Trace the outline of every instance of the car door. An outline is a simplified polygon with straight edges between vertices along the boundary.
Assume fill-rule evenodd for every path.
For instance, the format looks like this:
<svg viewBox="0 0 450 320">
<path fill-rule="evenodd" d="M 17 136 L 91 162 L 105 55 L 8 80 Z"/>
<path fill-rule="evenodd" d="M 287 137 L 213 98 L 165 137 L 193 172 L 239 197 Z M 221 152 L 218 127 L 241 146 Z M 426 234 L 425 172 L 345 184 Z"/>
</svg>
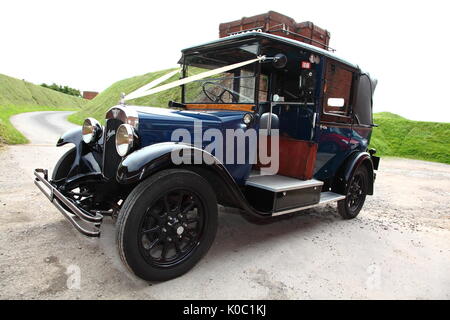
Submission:
<svg viewBox="0 0 450 320">
<path fill-rule="evenodd" d="M 343 64 L 333 60 L 329 59 L 326 62 L 324 73 L 322 107 L 320 113 L 319 145 L 318 150 L 315 168 L 315 177 L 322 180 L 326 180 L 334 176 L 336 172 L 344 160 L 351 151 L 350 141 L 352 136 L 352 129 L 351 106 L 353 98 L 352 93 L 352 88 L 354 81 L 355 70 Z"/>
</svg>

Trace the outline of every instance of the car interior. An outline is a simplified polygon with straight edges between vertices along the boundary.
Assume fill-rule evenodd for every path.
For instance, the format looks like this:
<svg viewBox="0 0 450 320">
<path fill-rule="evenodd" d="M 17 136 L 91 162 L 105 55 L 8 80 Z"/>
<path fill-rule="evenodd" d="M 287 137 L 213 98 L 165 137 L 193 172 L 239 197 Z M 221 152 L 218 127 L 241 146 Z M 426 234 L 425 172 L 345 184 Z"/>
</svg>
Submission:
<svg viewBox="0 0 450 320">
<path fill-rule="evenodd" d="M 300 51 L 296 52 L 291 48 L 287 49 L 279 45 L 264 48 L 264 55 L 273 56 L 281 52 L 287 56 L 287 64 L 281 68 L 273 64 L 262 64 L 261 71 L 261 79 L 267 78 L 268 97 L 267 101 L 260 103 L 260 110 L 261 120 L 260 125 L 262 129 L 268 129 L 268 135 L 273 134 L 272 129 L 278 129 L 279 135 L 279 175 L 305 180 L 312 179 L 317 150 L 317 144 L 314 140 L 314 135 L 316 80 L 318 65 L 316 61 L 310 62 L 311 54 Z M 259 160 L 254 169 L 265 168 Z"/>
</svg>

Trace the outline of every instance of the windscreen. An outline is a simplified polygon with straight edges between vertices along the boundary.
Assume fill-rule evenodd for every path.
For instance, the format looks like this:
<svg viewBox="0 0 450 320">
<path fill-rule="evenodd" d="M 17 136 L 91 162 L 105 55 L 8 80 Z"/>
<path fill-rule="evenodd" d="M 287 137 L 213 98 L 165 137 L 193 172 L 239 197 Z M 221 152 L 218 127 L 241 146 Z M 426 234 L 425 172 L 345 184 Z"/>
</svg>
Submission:
<svg viewBox="0 0 450 320">
<path fill-rule="evenodd" d="M 184 87 L 184 103 L 211 103 L 215 104 L 226 103 L 255 103 L 255 63 L 249 65 L 186 84 Z M 246 61 L 255 58 L 258 52 L 258 43 L 251 43 L 236 47 L 200 53 L 186 56 L 185 60 L 186 72 L 186 77 L 233 64 Z"/>
</svg>

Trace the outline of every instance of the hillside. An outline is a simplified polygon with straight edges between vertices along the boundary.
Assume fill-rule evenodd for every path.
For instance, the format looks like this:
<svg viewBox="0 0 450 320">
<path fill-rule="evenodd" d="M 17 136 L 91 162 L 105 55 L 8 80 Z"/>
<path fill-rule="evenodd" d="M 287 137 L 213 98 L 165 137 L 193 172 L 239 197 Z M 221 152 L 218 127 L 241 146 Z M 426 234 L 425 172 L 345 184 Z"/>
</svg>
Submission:
<svg viewBox="0 0 450 320">
<path fill-rule="evenodd" d="M 17 106 L 31 106 L 64 107 L 80 107 L 85 104 L 86 100 L 65 94 L 33 84 L 29 82 L 21 80 L 1 74 L 0 75 L 0 106 L 8 106 L 12 105 Z"/>
<path fill-rule="evenodd" d="M 121 93 L 127 94 L 132 92 L 155 79 L 156 79 L 175 69 L 170 69 L 154 72 L 153 72 L 123 80 L 117 82 L 102 92 L 95 98 L 87 103 L 82 110 L 70 116 L 69 120 L 80 125 L 86 117 L 94 117 L 100 121 L 104 121 L 104 117 L 107 110 L 111 107 L 118 104 Z M 178 88 L 174 88 L 163 92 L 129 101 L 130 104 L 139 105 L 143 105 L 161 107 L 167 107 L 168 101 L 172 100 L 177 101 L 181 101 L 181 90 Z M 173 77 L 162 84 L 173 81 L 178 79 L 179 75 L 174 75 Z"/>
<path fill-rule="evenodd" d="M 86 100 L 72 96 L 39 86 L 26 81 L 21 80 L 1 74 L 0 75 L 0 143 L 13 144 L 26 143 L 27 139 L 18 131 L 12 126 L 9 120 L 11 116 L 19 113 L 37 111 L 64 110 L 76 110 L 85 105 Z"/>
<path fill-rule="evenodd" d="M 376 148 L 381 156 L 393 156 L 432 161 L 450 164 L 450 123 L 441 123 L 431 122 L 413 121 L 388 112 L 374 114 L 374 122 L 380 126 L 374 129 L 373 136 L 371 142 L 371 147 Z"/>
<path fill-rule="evenodd" d="M 383 112 L 374 115 L 374 122 L 380 126 L 374 130 L 371 142 L 371 147 L 376 148 L 379 156 L 393 156 L 447 163 L 450 163 L 450 123 L 440 123 L 412 121 L 392 113 Z M 116 105 L 119 101 L 121 92 L 129 93 L 149 82 L 169 72 L 171 70 L 164 70 L 162 71 L 149 73 L 139 76 L 123 80 L 115 83 L 90 102 L 79 112 L 69 117 L 70 121 L 80 124 L 88 116 L 104 121 L 105 112 L 112 106 Z M 162 107 L 166 107 L 169 100 L 179 101 L 181 93 L 179 87 L 153 95 L 130 101 L 130 104 L 147 105 Z M 170 81 L 176 80 L 177 76 L 174 76 Z"/>
</svg>

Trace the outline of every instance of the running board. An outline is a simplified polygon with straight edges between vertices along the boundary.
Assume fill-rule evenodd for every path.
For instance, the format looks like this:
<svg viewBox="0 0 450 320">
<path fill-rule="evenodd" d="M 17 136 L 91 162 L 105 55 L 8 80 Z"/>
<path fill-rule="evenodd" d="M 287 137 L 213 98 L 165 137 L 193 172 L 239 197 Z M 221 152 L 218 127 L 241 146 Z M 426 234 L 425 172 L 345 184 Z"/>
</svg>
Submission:
<svg viewBox="0 0 450 320">
<path fill-rule="evenodd" d="M 299 211 L 315 207 L 320 205 L 325 204 L 332 202 L 334 202 L 345 199 L 345 196 L 343 195 L 332 192 L 326 191 L 328 192 L 322 192 L 320 195 L 320 199 L 319 203 L 307 206 L 295 208 L 287 210 L 272 213 L 272 216 L 279 216 L 281 215 Z"/>
<path fill-rule="evenodd" d="M 280 175 L 250 175 L 246 182 L 246 185 L 249 186 L 273 192 L 282 192 L 302 189 L 306 189 L 316 187 L 322 187 L 324 183 L 321 181 L 313 179 L 307 180 L 302 180 L 294 178 L 284 176 Z"/>
<path fill-rule="evenodd" d="M 319 203 L 323 182 L 315 179 L 306 180 L 302 180 L 290 177 L 279 175 L 252 175 L 247 179 L 244 193 L 248 202 L 257 210 L 263 212 L 278 212 L 311 205 Z"/>
</svg>

